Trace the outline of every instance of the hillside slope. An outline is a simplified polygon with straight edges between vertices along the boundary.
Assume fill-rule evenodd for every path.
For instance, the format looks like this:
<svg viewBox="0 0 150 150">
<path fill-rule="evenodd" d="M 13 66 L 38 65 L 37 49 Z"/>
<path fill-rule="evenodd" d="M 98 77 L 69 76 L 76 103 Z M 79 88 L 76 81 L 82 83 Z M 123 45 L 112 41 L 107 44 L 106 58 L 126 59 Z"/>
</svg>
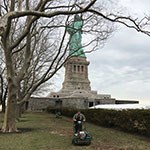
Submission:
<svg viewBox="0 0 150 150">
<path fill-rule="evenodd" d="M 126 133 L 112 129 L 96 126 L 92 124 L 86 123 L 86 127 L 88 131 L 92 134 L 93 138 L 92 143 L 90 146 L 75 146 L 71 144 L 72 136 L 72 120 L 68 118 L 64 117 L 61 119 L 57 119 L 54 115 L 45 113 L 25 113 L 17 124 L 19 128 L 22 132 L 19 133 L 7 134 L 0 133 L 0 149 L 9 150 L 64 150 L 81 150 L 79 149 L 86 150 L 149 150 L 150 144 L 150 139 Z M 2 126 L 2 116 L 0 116 L 0 123 Z"/>
</svg>

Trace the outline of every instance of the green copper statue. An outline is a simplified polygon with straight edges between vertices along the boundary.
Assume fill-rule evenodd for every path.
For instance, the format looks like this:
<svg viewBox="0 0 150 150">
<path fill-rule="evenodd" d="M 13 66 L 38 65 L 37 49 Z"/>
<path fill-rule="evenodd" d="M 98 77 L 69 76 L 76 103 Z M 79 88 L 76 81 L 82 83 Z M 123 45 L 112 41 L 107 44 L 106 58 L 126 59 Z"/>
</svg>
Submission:
<svg viewBox="0 0 150 150">
<path fill-rule="evenodd" d="M 78 15 L 76 14 L 74 18 L 74 20 L 71 24 L 67 25 L 67 31 L 70 35 L 69 48 L 69 55 L 74 56 L 86 57 L 83 50 L 82 44 L 81 43 L 82 37 L 81 33 L 82 35 L 82 30 L 83 22 L 82 18 Z"/>
</svg>

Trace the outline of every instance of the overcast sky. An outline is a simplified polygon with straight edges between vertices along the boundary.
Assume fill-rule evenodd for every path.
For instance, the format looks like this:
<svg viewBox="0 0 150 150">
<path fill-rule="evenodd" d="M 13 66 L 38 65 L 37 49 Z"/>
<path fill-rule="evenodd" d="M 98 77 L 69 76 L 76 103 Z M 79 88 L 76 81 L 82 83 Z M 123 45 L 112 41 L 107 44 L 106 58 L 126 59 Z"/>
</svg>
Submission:
<svg viewBox="0 0 150 150">
<path fill-rule="evenodd" d="M 91 86 L 92 90 L 96 90 L 100 94 L 111 94 L 111 97 L 118 99 L 127 100 L 138 100 L 142 103 L 146 103 L 150 104 L 150 37 L 132 30 L 125 27 L 121 26 L 119 30 L 117 30 L 111 39 L 108 40 L 103 48 L 98 51 L 88 54 L 86 58 L 90 61 L 89 70 L 89 78 L 91 82 Z M 150 0 L 115 0 L 119 1 L 120 5 L 126 7 L 124 10 L 128 9 L 130 12 L 140 16 L 145 12 L 150 14 Z M 57 90 L 61 88 L 63 76 L 59 76 L 58 78 L 62 79 L 56 86 Z"/>
</svg>

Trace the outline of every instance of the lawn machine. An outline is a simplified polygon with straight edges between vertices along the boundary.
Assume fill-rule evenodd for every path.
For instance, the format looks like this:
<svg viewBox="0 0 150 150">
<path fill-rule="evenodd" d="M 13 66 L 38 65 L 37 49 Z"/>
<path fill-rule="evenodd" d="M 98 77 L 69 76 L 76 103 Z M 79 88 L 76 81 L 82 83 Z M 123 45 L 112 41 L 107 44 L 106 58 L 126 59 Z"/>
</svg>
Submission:
<svg viewBox="0 0 150 150">
<path fill-rule="evenodd" d="M 85 128 L 85 124 L 83 128 L 82 123 L 81 121 L 77 121 L 75 125 L 74 123 L 74 130 L 72 142 L 74 145 L 90 145 L 91 143 L 92 137 L 89 132 L 88 133 L 86 129 Z M 77 130 L 76 132 L 75 126 L 77 126 Z"/>
</svg>

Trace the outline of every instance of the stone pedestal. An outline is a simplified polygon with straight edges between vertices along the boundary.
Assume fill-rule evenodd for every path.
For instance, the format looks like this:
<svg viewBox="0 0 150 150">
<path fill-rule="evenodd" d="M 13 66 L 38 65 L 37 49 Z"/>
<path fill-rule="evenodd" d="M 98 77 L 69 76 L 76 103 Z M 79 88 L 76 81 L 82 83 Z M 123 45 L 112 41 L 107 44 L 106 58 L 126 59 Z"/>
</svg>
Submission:
<svg viewBox="0 0 150 150">
<path fill-rule="evenodd" d="M 115 99 L 112 99 L 110 94 L 97 94 L 97 91 L 95 91 L 91 90 L 90 82 L 88 78 L 88 69 L 89 61 L 86 60 L 86 57 L 75 56 L 73 57 L 72 57 L 68 60 L 67 61 L 64 66 L 65 68 L 65 76 L 64 81 L 62 85 L 62 89 L 61 90 L 57 92 L 53 92 L 48 95 L 48 97 L 49 97 L 55 101 L 58 99 L 61 100 L 62 107 L 67 107 L 81 109 L 86 109 L 90 107 L 94 106 L 98 104 L 110 104 L 115 103 Z"/>
<path fill-rule="evenodd" d="M 66 62 L 64 66 L 65 68 L 65 79 L 63 83 L 62 91 L 67 92 L 67 91 L 82 90 L 90 91 L 91 90 L 89 78 L 88 80 L 88 67 L 89 63 L 86 59 L 86 57 L 73 57 L 71 58 Z"/>
</svg>

